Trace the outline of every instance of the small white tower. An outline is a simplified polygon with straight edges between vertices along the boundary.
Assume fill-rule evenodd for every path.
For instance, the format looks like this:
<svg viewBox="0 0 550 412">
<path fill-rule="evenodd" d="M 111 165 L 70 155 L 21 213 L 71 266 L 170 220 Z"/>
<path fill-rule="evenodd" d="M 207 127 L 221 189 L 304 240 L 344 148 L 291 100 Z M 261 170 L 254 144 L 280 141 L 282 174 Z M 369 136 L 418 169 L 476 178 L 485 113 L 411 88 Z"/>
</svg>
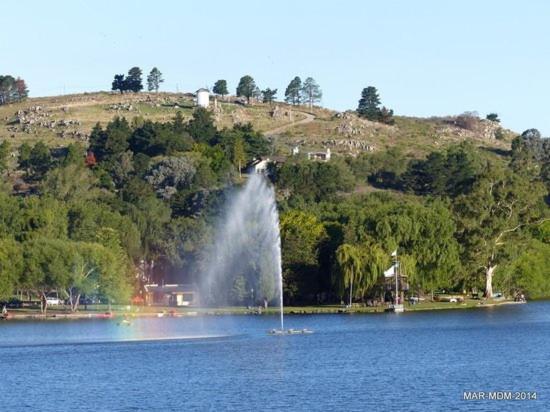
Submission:
<svg viewBox="0 0 550 412">
<path fill-rule="evenodd" d="M 196 102 L 197 106 L 205 108 L 209 108 L 209 90 L 204 88 L 202 88 L 196 91 Z"/>
</svg>

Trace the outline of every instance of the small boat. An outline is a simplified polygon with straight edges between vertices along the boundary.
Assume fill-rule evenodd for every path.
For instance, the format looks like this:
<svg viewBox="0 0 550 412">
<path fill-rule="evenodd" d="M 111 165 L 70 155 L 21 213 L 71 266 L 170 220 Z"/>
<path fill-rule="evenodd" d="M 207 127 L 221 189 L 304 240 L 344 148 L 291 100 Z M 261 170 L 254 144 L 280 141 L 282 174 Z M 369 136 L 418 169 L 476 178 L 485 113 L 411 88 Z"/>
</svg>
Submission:
<svg viewBox="0 0 550 412">
<path fill-rule="evenodd" d="M 117 324 L 120 326 L 130 326 L 132 324 L 128 319 L 124 319 Z"/>
</svg>

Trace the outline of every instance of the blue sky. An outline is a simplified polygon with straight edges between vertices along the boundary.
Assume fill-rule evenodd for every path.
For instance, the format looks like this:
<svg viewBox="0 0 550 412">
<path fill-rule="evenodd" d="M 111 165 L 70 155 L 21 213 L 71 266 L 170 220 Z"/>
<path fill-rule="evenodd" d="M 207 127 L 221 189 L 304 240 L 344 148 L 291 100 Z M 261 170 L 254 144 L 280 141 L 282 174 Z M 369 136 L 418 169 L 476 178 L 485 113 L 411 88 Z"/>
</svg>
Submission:
<svg viewBox="0 0 550 412">
<path fill-rule="evenodd" d="M 109 89 L 113 74 L 126 72 L 131 66 L 138 65 L 146 72 L 156 65 L 165 76 L 164 91 L 193 91 L 224 77 L 233 91 L 241 75 L 251 74 L 261 88 L 278 88 L 281 98 L 288 83 L 295 75 L 314 77 L 324 90 L 323 105 L 340 110 L 355 108 L 362 88 L 372 84 L 378 88 L 383 102 L 398 114 L 420 116 L 455 114 L 475 110 L 484 115 L 493 111 L 499 113 L 505 126 L 520 132 L 535 126 L 545 135 L 550 135 L 550 119 L 547 102 L 550 94 L 550 2 L 532 0 L 516 1 L 380 1 L 320 1 L 243 1 L 186 1 L 20 0 L 2 5 L 3 18 L 0 30 L 0 72 L 18 75 L 26 79 L 33 96 Z"/>
</svg>

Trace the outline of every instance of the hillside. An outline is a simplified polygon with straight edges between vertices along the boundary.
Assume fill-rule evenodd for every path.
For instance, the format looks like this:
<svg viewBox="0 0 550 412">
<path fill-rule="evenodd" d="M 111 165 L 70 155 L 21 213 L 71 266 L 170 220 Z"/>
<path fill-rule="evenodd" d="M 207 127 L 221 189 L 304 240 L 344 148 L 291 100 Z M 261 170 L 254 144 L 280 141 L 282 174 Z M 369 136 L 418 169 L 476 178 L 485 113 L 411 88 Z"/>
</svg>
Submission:
<svg viewBox="0 0 550 412">
<path fill-rule="evenodd" d="M 400 147 L 406 153 L 415 157 L 450 143 L 468 140 L 479 146 L 495 149 L 507 150 L 515 133 L 500 128 L 498 123 L 476 119 L 465 128 L 457 126 L 456 117 L 440 118 L 418 118 L 395 116 L 395 125 L 390 126 L 361 119 L 350 111 L 342 113 L 327 109 L 290 106 L 279 102 L 275 106 L 259 103 L 248 106 L 240 104 L 230 97 L 225 101 L 211 106 L 218 128 L 230 127 L 234 124 L 251 122 L 253 126 L 273 139 L 277 154 L 288 155 L 294 146 L 299 146 L 302 151 L 331 149 L 335 153 L 356 155 L 361 152 L 384 150 L 391 147 Z M 105 124 L 115 116 L 123 116 L 130 120 L 136 117 L 163 122 L 169 121 L 179 110 L 186 119 L 190 118 L 194 107 L 193 96 L 189 94 L 163 93 L 116 94 L 104 92 L 61 96 L 32 98 L 23 102 L 0 106 L 0 140 L 7 140 L 16 146 L 25 141 L 43 140 L 51 146 L 65 146 L 74 141 L 86 142 L 92 127 L 98 122 Z M 499 140 L 494 136 L 501 129 Z"/>
</svg>

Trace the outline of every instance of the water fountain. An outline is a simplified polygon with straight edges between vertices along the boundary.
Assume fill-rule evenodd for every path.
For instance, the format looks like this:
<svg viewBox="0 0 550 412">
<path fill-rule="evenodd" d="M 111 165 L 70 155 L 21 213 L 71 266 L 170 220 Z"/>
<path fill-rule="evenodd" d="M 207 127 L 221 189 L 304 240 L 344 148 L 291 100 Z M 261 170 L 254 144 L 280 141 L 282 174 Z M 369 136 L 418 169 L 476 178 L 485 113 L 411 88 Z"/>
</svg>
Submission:
<svg viewBox="0 0 550 412">
<path fill-rule="evenodd" d="M 225 305 L 231 302 L 247 300 L 253 304 L 260 300 L 278 303 L 280 314 L 280 329 L 273 329 L 270 333 L 277 334 L 302 333 L 306 331 L 284 330 L 283 291 L 281 245 L 279 226 L 279 219 L 273 187 L 263 174 L 251 173 L 248 177 L 246 184 L 230 198 L 225 214 L 221 218 L 213 244 L 206 250 L 207 256 L 203 261 L 207 263 L 203 270 L 202 295 L 207 297 L 210 304 Z"/>
</svg>

